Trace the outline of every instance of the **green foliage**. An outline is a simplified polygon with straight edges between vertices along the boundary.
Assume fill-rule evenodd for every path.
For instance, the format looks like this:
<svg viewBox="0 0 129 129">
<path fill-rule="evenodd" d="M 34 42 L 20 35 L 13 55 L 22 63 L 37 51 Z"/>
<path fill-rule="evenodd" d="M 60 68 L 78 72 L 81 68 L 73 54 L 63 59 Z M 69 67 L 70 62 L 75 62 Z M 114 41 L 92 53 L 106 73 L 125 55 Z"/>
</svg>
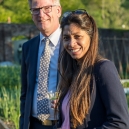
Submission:
<svg viewBox="0 0 129 129">
<path fill-rule="evenodd" d="M 20 83 L 20 66 L 15 66 L 11 67 L 9 66 L 7 67 L 0 67 L 0 90 L 1 92 L 1 87 L 3 87 L 11 89 L 13 85 L 14 88 L 15 87 L 19 87 Z"/>
<path fill-rule="evenodd" d="M 123 4 L 122 2 L 122 7 L 128 10 L 129 10 L 129 0 L 124 0 Z"/>
<path fill-rule="evenodd" d="M 126 20 L 129 16 L 125 15 L 128 14 L 125 8 L 123 8 L 122 4 L 125 0 L 121 1 L 123 0 L 107 0 L 109 1 L 105 0 L 100 0 L 102 1 L 94 0 L 89 0 L 91 1 L 85 0 L 81 0 L 86 7 L 87 5 L 87 8 L 88 10 L 95 19 L 98 25 L 98 27 L 103 28 L 110 28 L 119 29 L 123 29 L 122 26 L 123 25 L 125 25 L 127 30 L 128 28 L 129 30 L 129 26 L 127 26 L 129 21 L 129 20 Z"/>
<path fill-rule="evenodd" d="M 129 88 L 129 82 L 126 82 L 122 83 L 123 87 L 125 88 Z"/>
<path fill-rule="evenodd" d="M 11 18 L 11 22 L 14 23 L 30 23 L 30 22 L 32 23 L 31 17 L 28 4 L 27 0 L 18 1 L 16 0 L 7 0 L 9 1 L 4 1 L 3 4 L 0 5 L 1 14 L 0 21 L 0 22 L 4 22 L 6 23 L 8 22 L 8 18 Z"/>
<path fill-rule="evenodd" d="M 26 37 L 22 35 L 18 35 L 20 36 L 13 37 L 12 40 L 13 41 L 19 40 L 26 39 Z"/>
<path fill-rule="evenodd" d="M 15 127 L 15 129 L 19 129 L 19 123 L 20 107 L 20 66 L 12 66 L 8 67 L 0 67 L 0 116 L 4 121 L 13 123 L 13 124 Z"/>
<path fill-rule="evenodd" d="M 16 88 L 16 86 L 14 89 L 14 86 L 11 90 L 7 89 L 9 88 L 1 87 L 0 96 L 0 116 L 5 120 L 3 121 L 10 122 L 13 124 L 13 125 L 15 129 L 19 129 L 19 124 L 20 108 L 20 87 Z"/>
<path fill-rule="evenodd" d="M 79 9 L 85 9 L 89 12 L 88 13 L 92 15 L 96 21 L 99 28 L 106 28 L 125 29 L 129 29 L 129 17 L 128 13 L 129 1 L 127 0 L 87 0 L 69 0 L 69 2 L 65 0 L 61 0 L 62 10 L 63 13 L 67 11 Z M 19 1 L 15 0 L 10 0 L 6 1 L 2 0 L 0 2 L 0 7 L 1 13 L 0 22 L 5 22 L 6 24 L 10 16 L 11 19 L 11 22 L 14 23 L 33 23 L 29 9 L 28 1 L 26 0 Z"/>
<path fill-rule="evenodd" d="M 61 0 L 61 2 L 63 13 L 67 11 L 69 11 L 76 10 L 81 8 L 86 9 L 86 8 L 80 0 L 76 0 L 76 3 L 75 0 L 69 0 L 69 2 L 65 0 Z"/>
</svg>

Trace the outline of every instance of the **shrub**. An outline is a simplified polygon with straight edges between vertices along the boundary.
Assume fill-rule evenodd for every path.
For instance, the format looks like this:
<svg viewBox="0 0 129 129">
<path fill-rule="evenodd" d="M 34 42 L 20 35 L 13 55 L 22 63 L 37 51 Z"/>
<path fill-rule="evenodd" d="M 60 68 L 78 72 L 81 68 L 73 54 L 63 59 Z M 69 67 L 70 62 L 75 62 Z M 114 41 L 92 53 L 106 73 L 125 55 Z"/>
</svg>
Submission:
<svg viewBox="0 0 129 129">
<path fill-rule="evenodd" d="M 129 82 L 125 82 L 122 84 L 124 88 L 129 88 Z"/>
<path fill-rule="evenodd" d="M 0 90 L 2 86 L 3 87 L 7 88 L 12 89 L 12 85 L 14 87 L 20 86 L 20 66 L 12 66 L 4 67 L 6 66 L 1 66 L 0 69 Z"/>
<path fill-rule="evenodd" d="M 9 122 L 11 122 L 15 128 L 15 129 L 19 129 L 19 123 L 20 107 L 20 66 L 13 66 L 9 67 L 11 66 L 7 67 L 0 67 L 0 115 L 3 120 L 8 123 Z"/>
</svg>

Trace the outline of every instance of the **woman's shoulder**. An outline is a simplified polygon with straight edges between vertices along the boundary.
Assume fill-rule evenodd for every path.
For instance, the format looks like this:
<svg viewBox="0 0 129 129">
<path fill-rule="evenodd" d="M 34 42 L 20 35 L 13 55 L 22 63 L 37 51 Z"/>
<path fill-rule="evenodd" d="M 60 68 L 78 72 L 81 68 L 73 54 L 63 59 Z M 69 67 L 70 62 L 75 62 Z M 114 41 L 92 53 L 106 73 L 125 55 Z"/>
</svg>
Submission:
<svg viewBox="0 0 129 129">
<path fill-rule="evenodd" d="M 119 85 L 117 84 L 121 85 L 120 82 L 120 77 L 118 72 L 116 68 L 114 63 L 112 61 L 108 60 L 104 60 L 97 62 L 94 68 L 94 75 L 97 82 L 99 79 L 99 82 L 102 82 L 100 83 L 110 87 L 108 84 L 111 84 L 112 87 L 112 84 L 117 85 L 115 84 Z"/>
<path fill-rule="evenodd" d="M 94 66 L 94 68 L 95 68 L 108 67 L 106 66 L 110 67 L 108 66 L 113 65 L 115 64 L 110 60 L 106 59 L 102 59 L 98 61 L 97 61 Z"/>
<path fill-rule="evenodd" d="M 117 71 L 116 70 L 115 64 L 111 61 L 107 59 L 104 59 L 97 61 L 94 66 L 94 72 L 97 73 L 106 72 L 111 71 L 115 71 L 113 70 Z"/>
</svg>

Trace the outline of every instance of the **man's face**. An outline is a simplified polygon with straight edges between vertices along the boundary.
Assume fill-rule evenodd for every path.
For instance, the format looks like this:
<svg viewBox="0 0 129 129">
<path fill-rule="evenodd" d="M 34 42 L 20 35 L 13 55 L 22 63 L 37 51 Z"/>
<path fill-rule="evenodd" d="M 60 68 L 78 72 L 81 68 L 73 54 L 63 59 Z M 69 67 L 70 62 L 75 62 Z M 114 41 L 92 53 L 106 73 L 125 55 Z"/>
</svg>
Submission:
<svg viewBox="0 0 129 129">
<path fill-rule="evenodd" d="M 61 7 L 57 5 L 58 6 L 52 6 L 55 5 L 53 1 L 54 0 L 32 0 L 32 4 L 31 8 L 34 10 L 39 10 L 39 13 L 37 14 L 32 14 L 32 18 L 34 22 L 37 27 L 41 32 L 43 34 L 46 36 L 48 36 L 52 34 L 59 26 L 59 18 L 61 15 Z M 43 7 L 45 7 L 41 9 L 37 9 L 35 8 L 40 8 Z M 47 10 L 50 10 L 50 12 L 48 11 L 47 13 Z M 44 9 L 44 13 L 43 11 Z"/>
</svg>

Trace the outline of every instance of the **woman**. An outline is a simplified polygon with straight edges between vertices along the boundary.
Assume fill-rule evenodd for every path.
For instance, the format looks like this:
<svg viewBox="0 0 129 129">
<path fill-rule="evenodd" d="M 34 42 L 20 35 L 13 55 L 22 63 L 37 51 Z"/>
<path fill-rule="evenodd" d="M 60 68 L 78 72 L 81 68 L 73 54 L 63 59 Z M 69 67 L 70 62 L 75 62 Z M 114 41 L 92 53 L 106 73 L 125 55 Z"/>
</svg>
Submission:
<svg viewBox="0 0 129 129">
<path fill-rule="evenodd" d="M 59 126 L 62 129 L 129 129 L 129 117 L 127 104 L 126 99 L 123 88 L 120 82 L 118 73 L 113 63 L 110 61 L 100 56 L 98 52 L 98 30 L 95 22 L 93 18 L 84 10 L 75 10 L 77 11 L 69 12 L 63 16 L 61 23 L 62 33 L 62 40 L 64 49 L 60 57 L 59 64 L 59 69 L 61 76 L 59 87 L 59 101 L 57 102 L 56 109 L 59 107 L 59 112 L 60 116 Z"/>
</svg>

